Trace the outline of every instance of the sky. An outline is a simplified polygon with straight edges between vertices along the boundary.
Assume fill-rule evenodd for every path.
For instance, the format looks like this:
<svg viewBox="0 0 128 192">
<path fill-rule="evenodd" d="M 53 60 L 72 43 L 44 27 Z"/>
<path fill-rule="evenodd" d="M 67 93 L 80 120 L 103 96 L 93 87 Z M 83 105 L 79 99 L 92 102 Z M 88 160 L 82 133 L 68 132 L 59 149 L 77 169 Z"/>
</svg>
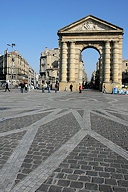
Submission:
<svg viewBox="0 0 128 192">
<path fill-rule="evenodd" d="M 8 42 L 10 44 L 15 43 L 16 45 L 15 49 L 23 56 L 36 73 L 39 73 L 40 63 L 40 58 L 41 52 L 45 50 L 45 46 L 49 49 L 53 49 L 58 47 L 58 40 L 57 31 L 62 28 L 80 19 L 89 15 L 92 15 L 111 23 L 120 27 L 124 29 L 123 42 L 123 59 L 128 59 L 128 0 L 71 0 L 8 0 L 0 0 L 0 20 L 1 18 L 0 26 L 0 53 L 4 55 L 4 51 L 8 48 L 10 52 L 12 48 L 7 46 Z M 96 63 L 99 57 L 98 52 L 93 49 L 87 49 L 83 52 L 84 58 L 85 69 L 87 74 L 89 78 L 96 67 Z"/>
</svg>

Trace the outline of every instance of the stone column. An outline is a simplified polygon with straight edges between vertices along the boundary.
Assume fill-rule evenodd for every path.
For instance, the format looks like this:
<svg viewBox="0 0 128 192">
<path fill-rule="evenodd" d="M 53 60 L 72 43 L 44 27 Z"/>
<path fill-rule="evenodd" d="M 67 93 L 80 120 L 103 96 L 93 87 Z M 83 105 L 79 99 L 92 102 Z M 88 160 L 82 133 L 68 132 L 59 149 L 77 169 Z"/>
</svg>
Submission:
<svg viewBox="0 0 128 192">
<path fill-rule="evenodd" d="M 62 76 L 61 71 L 62 67 L 61 69 L 62 56 L 62 46 L 60 40 L 59 42 L 59 46 L 58 50 L 59 54 L 58 52 L 59 58 L 58 59 L 58 63 L 59 77 L 59 81 L 61 81 L 61 74 Z"/>
<path fill-rule="evenodd" d="M 75 73 L 76 77 L 75 78 L 75 82 L 79 83 L 79 69 L 80 59 L 80 55 L 81 51 L 79 47 L 76 47 L 75 52 Z"/>
<path fill-rule="evenodd" d="M 81 54 L 79 59 L 80 59 L 79 63 L 80 61 L 79 66 L 79 83 L 82 84 L 83 76 L 83 59 L 81 58 Z"/>
<path fill-rule="evenodd" d="M 119 68 L 118 72 L 119 70 L 118 77 L 118 81 L 121 85 L 122 83 L 122 37 L 119 42 Z"/>
<path fill-rule="evenodd" d="M 100 84 L 102 84 L 103 80 L 103 65 L 102 58 L 103 60 L 102 56 L 102 54 L 99 59 L 99 72 L 100 78 L 99 76 Z"/>
<path fill-rule="evenodd" d="M 75 44 L 76 43 L 72 42 L 70 44 L 70 65 L 69 70 L 70 68 L 69 77 L 70 82 L 75 82 Z"/>
<path fill-rule="evenodd" d="M 62 78 L 62 82 L 67 82 L 67 43 L 65 42 L 63 42 L 62 49 L 62 72 L 61 76 Z"/>
<path fill-rule="evenodd" d="M 104 81 L 105 83 L 109 83 L 110 81 L 110 43 L 108 40 L 105 44 L 105 49 L 104 58 L 105 56 L 104 61 Z"/>
<path fill-rule="evenodd" d="M 118 83 L 118 74 L 119 66 L 119 62 L 118 55 L 119 57 L 118 46 L 118 42 L 113 42 L 113 60 L 112 71 L 112 75 L 113 83 Z"/>
</svg>

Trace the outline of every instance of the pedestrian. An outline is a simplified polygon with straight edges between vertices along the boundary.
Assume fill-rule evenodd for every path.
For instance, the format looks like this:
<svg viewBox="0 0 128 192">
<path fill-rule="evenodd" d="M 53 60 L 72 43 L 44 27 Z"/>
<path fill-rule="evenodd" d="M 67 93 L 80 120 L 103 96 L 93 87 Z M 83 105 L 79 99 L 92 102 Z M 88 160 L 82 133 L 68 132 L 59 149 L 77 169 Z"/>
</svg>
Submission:
<svg viewBox="0 0 128 192">
<path fill-rule="evenodd" d="M 82 91 L 82 86 L 83 85 L 79 84 L 79 93 L 83 92 Z"/>
<path fill-rule="evenodd" d="M 27 94 L 27 88 L 28 90 L 27 82 L 25 85 L 25 91 Z"/>
<path fill-rule="evenodd" d="M 48 93 L 50 93 L 50 84 L 48 84 Z"/>
<path fill-rule="evenodd" d="M 8 90 L 10 92 L 8 85 L 8 82 L 6 82 L 5 88 L 5 92 Z"/>
<path fill-rule="evenodd" d="M 67 90 L 67 85 L 65 88 L 66 93 L 68 89 Z"/>
<path fill-rule="evenodd" d="M 71 93 L 72 91 L 73 85 L 71 83 L 70 88 Z"/>
<path fill-rule="evenodd" d="M 106 88 L 104 84 L 103 93 L 106 93 Z"/>
<path fill-rule="evenodd" d="M 56 85 L 55 83 L 55 93 L 57 93 L 58 87 L 57 83 Z"/>
<path fill-rule="evenodd" d="M 42 84 L 42 93 L 44 93 L 44 84 Z"/>
<path fill-rule="evenodd" d="M 24 85 L 25 84 L 21 83 L 21 93 L 23 93 Z"/>
</svg>

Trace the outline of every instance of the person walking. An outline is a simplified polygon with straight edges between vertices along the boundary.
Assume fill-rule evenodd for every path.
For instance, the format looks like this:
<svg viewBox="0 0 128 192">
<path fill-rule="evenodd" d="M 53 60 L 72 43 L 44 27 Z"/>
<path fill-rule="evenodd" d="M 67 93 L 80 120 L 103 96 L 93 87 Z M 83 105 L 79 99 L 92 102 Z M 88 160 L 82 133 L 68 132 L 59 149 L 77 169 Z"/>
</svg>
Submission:
<svg viewBox="0 0 128 192">
<path fill-rule="evenodd" d="M 48 86 L 48 93 L 50 93 L 50 83 Z"/>
<path fill-rule="evenodd" d="M 42 93 L 44 93 L 44 84 L 42 84 Z"/>
<path fill-rule="evenodd" d="M 73 85 L 71 83 L 70 88 L 71 93 L 72 91 Z"/>
<path fill-rule="evenodd" d="M 58 87 L 57 82 L 55 85 L 55 93 L 57 93 Z"/>
<path fill-rule="evenodd" d="M 10 92 L 8 85 L 8 81 L 7 83 L 6 81 L 5 92 L 8 90 Z"/>
<path fill-rule="evenodd" d="M 25 87 L 25 92 L 27 93 L 28 86 L 26 82 Z"/>
<path fill-rule="evenodd" d="M 21 93 L 23 93 L 24 85 L 25 84 L 21 83 Z"/>
<path fill-rule="evenodd" d="M 67 85 L 65 88 L 66 93 L 68 89 L 67 90 Z"/>
<path fill-rule="evenodd" d="M 103 93 L 106 93 L 106 89 L 105 84 L 103 88 Z"/>
<path fill-rule="evenodd" d="M 79 93 L 82 93 L 82 85 L 80 83 L 79 88 Z"/>
</svg>

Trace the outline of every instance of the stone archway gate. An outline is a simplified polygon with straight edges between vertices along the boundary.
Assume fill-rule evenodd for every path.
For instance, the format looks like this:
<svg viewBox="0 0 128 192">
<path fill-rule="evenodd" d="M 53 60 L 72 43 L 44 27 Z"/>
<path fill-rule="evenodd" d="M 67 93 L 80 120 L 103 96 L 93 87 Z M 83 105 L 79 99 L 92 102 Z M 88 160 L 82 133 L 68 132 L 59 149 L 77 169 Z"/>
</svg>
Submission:
<svg viewBox="0 0 128 192">
<path fill-rule="evenodd" d="M 121 84 L 122 82 L 122 37 L 124 32 L 123 29 L 117 26 L 100 19 L 91 15 L 83 18 L 59 30 L 58 29 L 59 43 L 59 63 L 60 85 L 60 91 L 64 91 L 66 86 L 69 89 L 70 84 L 72 83 L 74 91 L 78 91 L 79 83 L 81 83 L 82 72 L 82 68 L 80 60 L 80 56 L 82 51 L 87 48 L 93 48 L 97 50 L 100 54 L 99 63 L 100 85 L 101 91 L 105 83 L 106 91 L 111 93 L 113 84 Z"/>
</svg>

